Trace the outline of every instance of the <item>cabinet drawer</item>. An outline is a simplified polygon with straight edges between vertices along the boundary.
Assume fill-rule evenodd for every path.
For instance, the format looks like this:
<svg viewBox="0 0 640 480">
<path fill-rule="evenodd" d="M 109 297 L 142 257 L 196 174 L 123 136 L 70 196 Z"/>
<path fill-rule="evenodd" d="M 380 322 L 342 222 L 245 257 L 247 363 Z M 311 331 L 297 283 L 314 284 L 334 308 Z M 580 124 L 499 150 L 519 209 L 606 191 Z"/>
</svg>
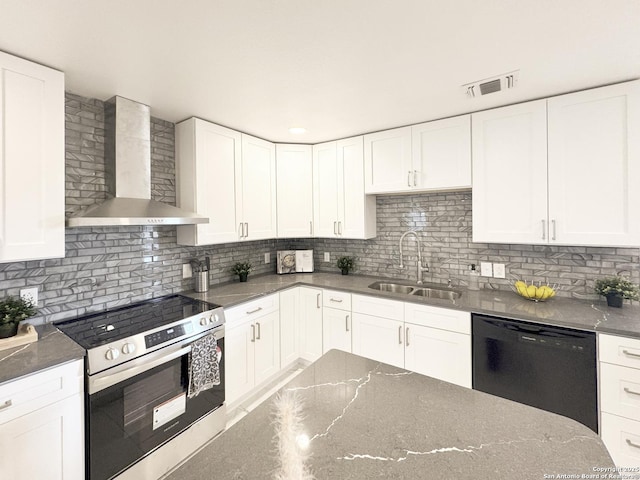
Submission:
<svg viewBox="0 0 640 480">
<path fill-rule="evenodd" d="M 353 295 L 352 298 L 352 308 L 353 312 L 370 315 L 383 318 L 403 321 L 404 317 L 404 303 L 402 302 L 369 296 Z"/>
<path fill-rule="evenodd" d="M 626 417 L 632 419 L 640 421 L 640 370 L 601 362 L 600 367 L 601 407 L 602 411 Z"/>
<path fill-rule="evenodd" d="M 410 303 L 405 303 L 405 321 L 413 324 L 436 328 L 449 331 L 467 334 L 471 334 L 471 317 L 469 312 L 458 311 L 425 305 Z"/>
<path fill-rule="evenodd" d="M 225 310 L 226 323 L 228 328 L 233 328 L 234 324 L 257 317 L 279 310 L 279 294 L 273 294 L 240 304 Z"/>
<path fill-rule="evenodd" d="M 72 395 L 83 392 L 83 360 L 78 360 L 10 382 L 0 387 L 0 424 L 4 423 L 58 401 Z"/>
<path fill-rule="evenodd" d="M 622 466 L 636 468 L 640 465 L 640 422 L 603 412 L 601 418 L 601 438 L 612 457 L 616 466 L 621 467 Z"/>
<path fill-rule="evenodd" d="M 333 308 L 344 310 L 351 310 L 351 294 L 349 293 L 331 290 L 323 289 L 323 306 Z"/>
<path fill-rule="evenodd" d="M 598 340 L 599 342 L 599 361 L 640 369 L 640 339 L 636 339 L 603 334 L 599 334 Z"/>
</svg>

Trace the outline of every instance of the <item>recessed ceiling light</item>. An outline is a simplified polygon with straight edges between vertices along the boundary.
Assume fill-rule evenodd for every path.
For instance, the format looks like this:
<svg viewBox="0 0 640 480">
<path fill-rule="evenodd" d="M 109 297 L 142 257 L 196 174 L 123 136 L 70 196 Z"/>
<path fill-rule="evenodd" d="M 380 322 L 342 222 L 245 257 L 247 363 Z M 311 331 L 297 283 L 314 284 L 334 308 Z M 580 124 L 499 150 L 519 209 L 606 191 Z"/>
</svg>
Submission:
<svg viewBox="0 0 640 480">
<path fill-rule="evenodd" d="M 292 127 L 288 129 L 291 134 L 301 134 L 306 133 L 306 129 L 302 127 Z"/>
</svg>

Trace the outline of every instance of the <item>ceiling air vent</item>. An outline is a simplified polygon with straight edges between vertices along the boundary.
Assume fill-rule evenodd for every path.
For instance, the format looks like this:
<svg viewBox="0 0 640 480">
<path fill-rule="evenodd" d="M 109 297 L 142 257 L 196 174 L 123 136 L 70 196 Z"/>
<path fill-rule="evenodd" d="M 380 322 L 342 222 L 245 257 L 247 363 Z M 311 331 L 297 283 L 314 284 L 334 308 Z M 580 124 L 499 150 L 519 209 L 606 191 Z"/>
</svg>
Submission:
<svg viewBox="0 0 640 480">
<path fill-rule="evenodd" d="M 519 71 L 514 71 L 494 77 L 466 84 L 461 87 L 465 95 L 469 98 L 474 98 L 513 88 L 517 85 L 519 77 Z"/>
</svg>

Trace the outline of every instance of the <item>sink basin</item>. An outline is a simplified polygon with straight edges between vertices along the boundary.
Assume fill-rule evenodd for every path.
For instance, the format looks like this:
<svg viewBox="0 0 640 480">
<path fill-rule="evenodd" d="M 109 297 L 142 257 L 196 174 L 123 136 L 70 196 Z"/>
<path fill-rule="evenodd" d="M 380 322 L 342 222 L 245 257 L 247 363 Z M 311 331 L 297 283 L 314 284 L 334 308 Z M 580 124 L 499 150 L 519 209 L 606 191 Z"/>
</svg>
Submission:
<svg viewBox="0 0 640 480">
<path fill-rule="evenodd" d="M 432 298 L 454 300 L 460 298 L 462 294 L 460 291 L 453 290 L 444 288 L 432 287 L 414 286 L 388 282 L 375 282 L 367 288 L 369 288 L 381 291 L 411 295 L 421 296 L 427 298 Z"/>
<path fill-rule="evenodd" d="M 429 288 L 417 288 L 410 294 L 429 298 L 445 299 L 454 300 L 460 298 L 462 294 L 458 291 L 441 289 Z"/>
</svg>

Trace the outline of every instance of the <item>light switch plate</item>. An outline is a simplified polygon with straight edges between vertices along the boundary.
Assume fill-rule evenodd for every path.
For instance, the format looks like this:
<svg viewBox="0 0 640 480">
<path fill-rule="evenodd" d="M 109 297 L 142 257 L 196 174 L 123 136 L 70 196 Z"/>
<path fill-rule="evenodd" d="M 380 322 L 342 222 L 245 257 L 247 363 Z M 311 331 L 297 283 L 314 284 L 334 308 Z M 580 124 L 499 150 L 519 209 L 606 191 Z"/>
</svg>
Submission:
<svg viewBox="0 0 640 480">
<path fill-rule="evenodd" d="M 494 278 L 500 278 L 504 279 L 505 277 L 505 264 L 498 263 L 494 263 L 493 266 L 493 274 Z"/>
<path fill-rule="evenodd" d="M 183 264 L 183 279 L 190 278 L 193 276 L 191 264 Z"/>
<path fill-rule="evenodd" d="M 32 301 L 30 302 L 34 305 L 38 305 L 38 290 L 37 286 L 32 288 L 20 289 L 20 297 L 23 299 L 27 301 Z"/>
<path fill-rule="evenodd" d="M 481 276 L 489 277 L 493 277 L 493 272 L 492 263 L 488 262 L 480 262 L 480 268 Z"/>
<path fill-rule="evenodd" d="M 330 262 L 330 252 L 324 252 L 324 262 Z"/>
</svg>

